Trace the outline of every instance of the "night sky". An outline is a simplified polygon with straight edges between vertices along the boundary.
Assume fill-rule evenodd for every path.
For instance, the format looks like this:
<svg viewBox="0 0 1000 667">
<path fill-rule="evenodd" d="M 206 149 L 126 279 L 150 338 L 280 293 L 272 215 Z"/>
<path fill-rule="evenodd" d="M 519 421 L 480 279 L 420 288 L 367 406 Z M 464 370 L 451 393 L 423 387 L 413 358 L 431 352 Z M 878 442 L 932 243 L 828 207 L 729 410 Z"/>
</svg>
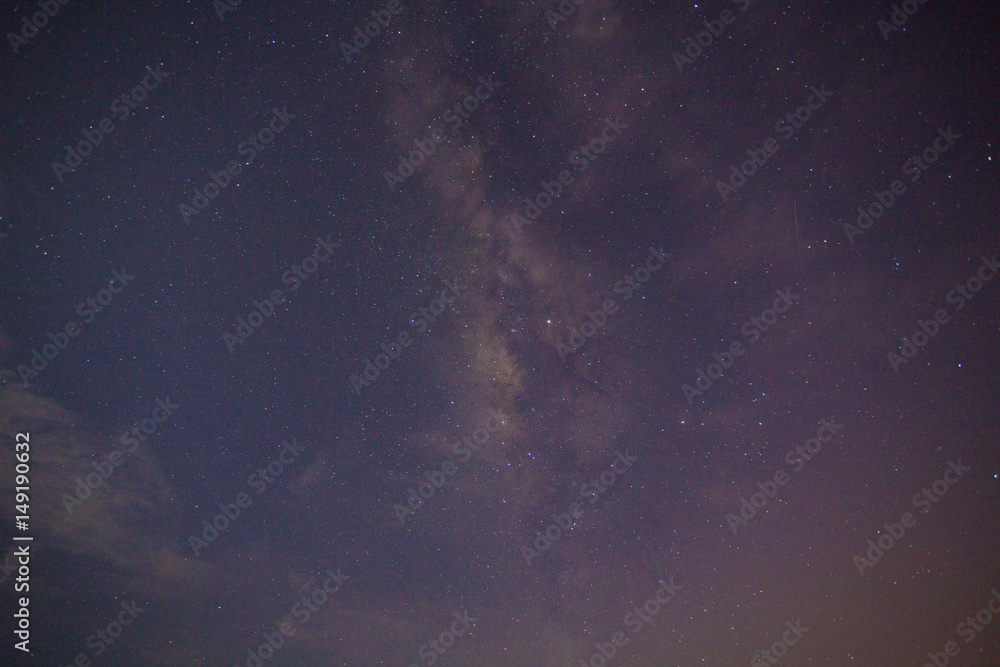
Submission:
<svg viewBox="0 0 1000 667">
<path fill-rule="evenodd" d="M 1000 665 L 1000 458 L 998 452 L 1000 285 L 997 4 L 720 1 L 691 4 L 599 0 L 295 2 L 200 0 L 129 4 L 21 0 L 3 5 L 0 68 L 0 570 L 3 664 L 59 666 L 643 667 Z"/>
</svg>

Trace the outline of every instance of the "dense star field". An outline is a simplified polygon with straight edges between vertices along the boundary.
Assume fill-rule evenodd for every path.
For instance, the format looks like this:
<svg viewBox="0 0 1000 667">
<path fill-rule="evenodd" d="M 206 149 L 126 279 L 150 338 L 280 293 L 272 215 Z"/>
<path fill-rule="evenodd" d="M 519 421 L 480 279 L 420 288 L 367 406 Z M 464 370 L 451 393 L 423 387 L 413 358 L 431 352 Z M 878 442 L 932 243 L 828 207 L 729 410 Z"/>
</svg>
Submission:
<svg viewBox="0 0 1000 667">
<path fill-rule="evenodd" d="M 712 1 L 701 3 L 593 0 L 288 2 L 201 0 L 107 5 L 76 0 L 20 0 L 4 5 L 0 150 L 0 664 L 49 666 L 470 667 L 1000 666 L 1000 518 L 998 140 L 997 3 Z"/>
</svg>

